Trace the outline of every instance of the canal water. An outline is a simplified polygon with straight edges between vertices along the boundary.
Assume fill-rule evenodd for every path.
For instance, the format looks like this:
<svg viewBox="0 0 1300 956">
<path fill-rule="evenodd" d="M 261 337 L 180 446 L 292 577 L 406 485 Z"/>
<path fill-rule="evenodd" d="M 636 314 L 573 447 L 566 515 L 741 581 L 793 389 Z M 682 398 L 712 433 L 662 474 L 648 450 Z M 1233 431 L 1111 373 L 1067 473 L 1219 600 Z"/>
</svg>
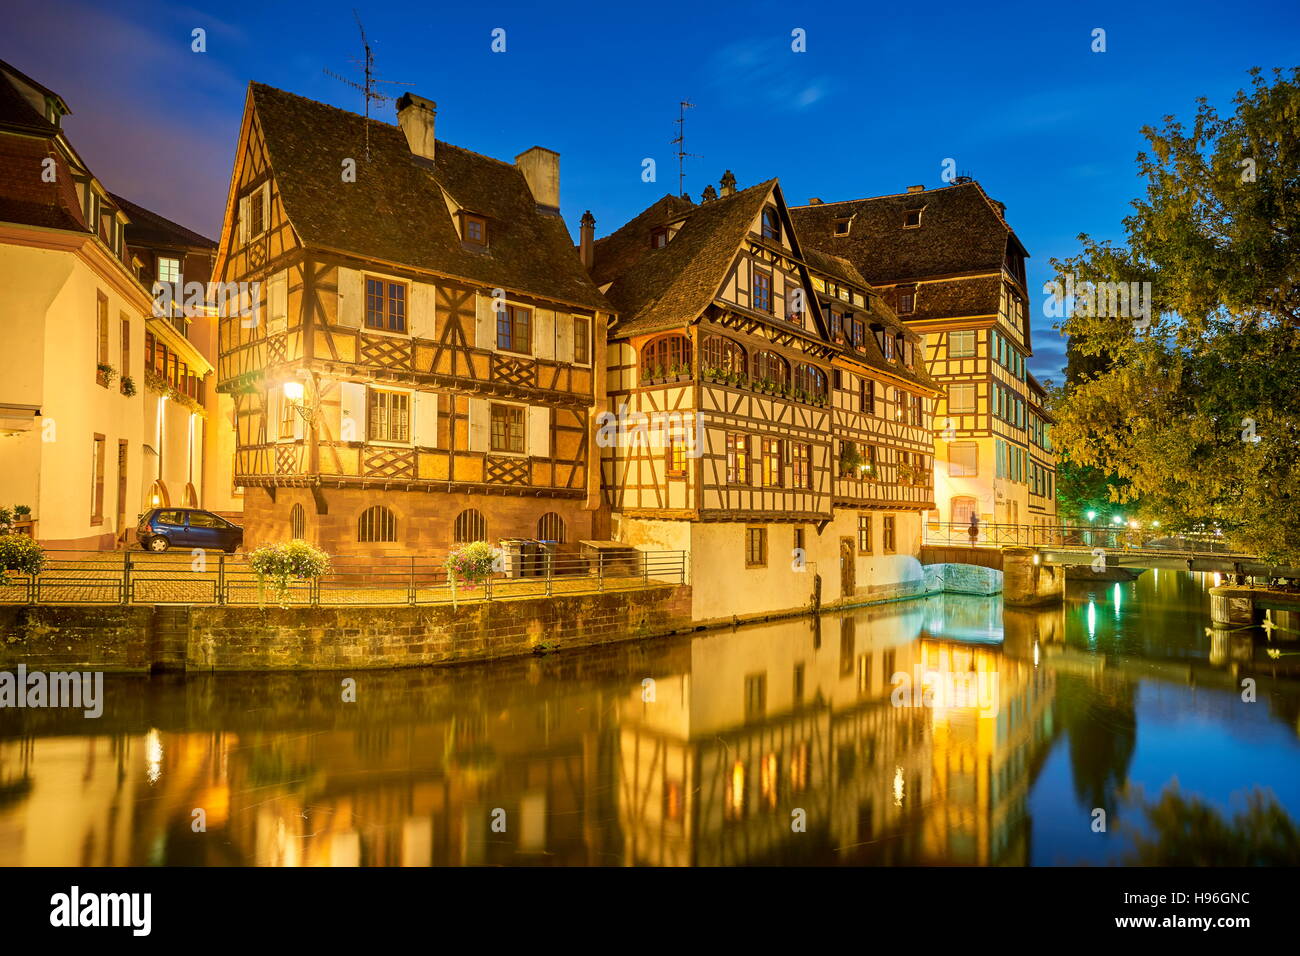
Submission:
<svg viewBox="0 0 1300 956">
<path fill-rule="evenodd" d="M 382 673 L 178 677 L 106 676 L 104 714 L 96 720 L 55 710 L 0 710 L 0 865 L 571 865 L 1296 863 L 1300 794 L 1300 685 L 1294 635 L 1210 631 L 1205 576 L 1149 571 L 1130 584 L 1072 582 L 1065 605 L 1036 611 L 1004 611 L 1000 599 L 948 595 L 760 626 L 482 665 Z"/>
</svg>

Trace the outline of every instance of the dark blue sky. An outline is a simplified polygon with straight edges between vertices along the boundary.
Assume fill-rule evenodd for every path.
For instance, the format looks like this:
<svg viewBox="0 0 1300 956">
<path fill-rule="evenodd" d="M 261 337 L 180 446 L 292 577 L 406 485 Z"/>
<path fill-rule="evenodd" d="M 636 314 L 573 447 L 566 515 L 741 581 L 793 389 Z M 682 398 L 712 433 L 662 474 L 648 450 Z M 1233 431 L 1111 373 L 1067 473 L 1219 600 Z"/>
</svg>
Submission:
<svg viewBox="0 0 1300 956">
<path fill-rule="evenodd" d="M 672 139 L 679 99 L 690 98 L 687 185 L 693 197 L 729 167 L 743 186 L 777 175 L 791 204 L 898 192 L 911 184 L 939 185 L 947 157 L 1007 205 L 1008 218 L 1030 252 L 1029 281 L 1036 334 L 1033 372 L 1058 379 L 1064 346 L 1040 307 L 1049 258 L 1074 253 L 1078 232 L 1116 239 L 1130 200 L 1141 192 L 1132 161 L 1142 145 L 1139 129 L 1171 113 L 1190 118 L 1198 95 L 1224 108 L 1252 66 L 1290 68 L 1299 61 L 1300 5 L 1293 0 L 1258 3 L 1167 2 L 1063 4 L 1025 3 L 885 5 L 848 2 L 709 5 L 698 3 L 409 4 L 354 1 L 376 50 L 378 73 L 438 102 L 438 137 L 507 160 L 534 144 L 562 153 L 562 203 L 571 231 L 585 208 L 592 209 L 602 236 L 677 185 Z M 62 94 L 74 112 L 65 127 L 82 155 L 108 187 L 210 236 L 219 230 L 246 84 L 253 79 L 359 112 L 360 94 L 321 72 L 325 67 L 352 76 L 360 45 L 350 3 L 172 4 L 125 2 L 94 6 L 62 0 L 8 0 L 0 56 Z M 190 30 L 207 29 L 207 53 L 190 52 Z M 657 160 L 658 182 L 641 182 L 642 159 Z M 806 30 L 807 53 L 791 52 L 791 30 Z M 1094 27 L 1106 30 L 1106 53 L 1090 52 Z M 493 29 L 506 30 L 506 53 L 490 52 Z"/>
</svg>

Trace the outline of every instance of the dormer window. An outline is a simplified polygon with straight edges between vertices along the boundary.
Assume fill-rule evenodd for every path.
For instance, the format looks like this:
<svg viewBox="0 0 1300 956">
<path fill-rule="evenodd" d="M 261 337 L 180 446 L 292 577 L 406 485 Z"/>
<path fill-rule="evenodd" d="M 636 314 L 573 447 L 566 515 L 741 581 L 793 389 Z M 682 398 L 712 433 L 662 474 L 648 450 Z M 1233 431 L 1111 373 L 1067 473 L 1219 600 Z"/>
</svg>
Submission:
<svg viewBox="0 0 1300 956">
<path fill-rule="evenodd" d="M 847 237 L 850 232 L 851 219 L 839 219 L 834 221 L 834 236 L 839 237 Z"/>
<path fill-rule="evenodd" d="M 661 227 L 653 230 L 650 239 L 650 244 L 652 249 L 658 249 L 666 246 L 669 238 L 667 227 Z"/>
<path fill-rule="evenodd" d="M 480 246 L 487 246 L 487 222 L 483 217 L 462 212 L 461 218 L 462 230 L 462 238 L 464 242 Z"/>
<path fill-rule="evenodd" d="M 904 223 L 904 228 L 918 228 L 921 223 L 922 209 L 905 210 Z"/>
<path fill-rule="evenodd" d="M 915 291 L 900 291 L 898 294 L 898 306 L 897 310 L 900 315 L 915 313 Z"/>
<path fill-rule="evenodd" d="M 763 238 L 780 241 L 781 237 L 780 225 L 777 212 L 774 208 L 768 207 L 763 210 L 761 222 L 763 226 L 761 230 Z"/>
</svg>

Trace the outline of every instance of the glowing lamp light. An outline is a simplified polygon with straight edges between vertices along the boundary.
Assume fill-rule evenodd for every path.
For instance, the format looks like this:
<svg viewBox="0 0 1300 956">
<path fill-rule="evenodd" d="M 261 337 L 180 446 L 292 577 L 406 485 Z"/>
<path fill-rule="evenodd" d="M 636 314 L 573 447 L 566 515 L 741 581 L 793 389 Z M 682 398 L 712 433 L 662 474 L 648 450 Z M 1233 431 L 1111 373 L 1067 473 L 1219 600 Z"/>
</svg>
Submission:
<svg viewBox="0 0 1300 956">
<path fill-rule="evenodd" d="M 1155 521 L 1152 521 L 1152 527 L 1155 528 L 1159 528 L 1161 523 L 1157 520 L 1153 520 Z"/>
<path fill-rule="evenodd" d="M 1033 564 L 1038 566 L 1041 562 L 1041 555 L 1036 552 L 1033 556 Z"/>
<path fill-rule="evenodd" d="M 152 496 L 151 502 L 152 500 L 152 505 L 156 507 L 160 505 L 160 496 L 156 495 Z"/>
<path fill-rule="evenodd" d="M 1097 512 L 1094 510 L 1089 510 L 1086 514 L 1087 518 L 1090 522 L 1095 520 L 1097 516 Z"/>
<path fill-rule="evenodd" d="M 1139 528 L 1139 523 L 1135 520 L 1129 521 L 1129 527 L 1135 529 Z"/>
<path fill-rule="evenodd" d="M 1112 524 L 1119 526 L 1123 524 L 1125 519 L 1120 515 L 1112 516 Z"/>
<path fill-rule="evenodd" d="M 304 387 L 301 382 L 289 381 L 284 384 L 283 389 L 285 398 L 292 402 L 296 402 L 301 401 L 304 395 Z"/>
</svg>

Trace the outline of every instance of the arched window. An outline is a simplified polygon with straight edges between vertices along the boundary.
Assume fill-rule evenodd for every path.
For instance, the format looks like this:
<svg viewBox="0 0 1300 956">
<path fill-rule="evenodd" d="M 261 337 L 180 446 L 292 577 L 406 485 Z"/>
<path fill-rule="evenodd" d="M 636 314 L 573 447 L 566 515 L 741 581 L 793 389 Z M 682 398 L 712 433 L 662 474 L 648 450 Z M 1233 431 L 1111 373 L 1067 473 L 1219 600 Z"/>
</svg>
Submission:
<svg viewBox="0 0 1300 956">
<path fill-rule="evenodd" d="M 182 507 L 198 508 L 198 500 L 196 490 L 192 483 L 187 483 L 183 492 Z"/>
<path fill-rule="evenodd" d="M 789 386 L 789 365 L 784 359 L 772 352 L 760 351 L 754 356 L 754 377 L 761 382 L 769 382 L 775 385 L 784 386 Z"/>
<path fill-rule="evenodd" d="M 680 374 L 689 374 L 691 370 L 691 342 L 687 336 L 679 334 L 670 334 L 653 340 L 643 347 L 641 361 L 641 377 L 642 381 Z"/>
<path fill-rule="evenodd" d="M 747 372 L 747 358 L 744 349 L 734 341 L 721 336 L 710 336 L 703 342 L 703 365 L 708 369 L 744 376 Z"/>
<path fill-rule="evenodd" d="M 539 519 L 537 529 L 537 536 L 539 540 L 550 541 L 560 544 L 565 543 L 566 530 L 564 521 L 558 513 L 548 512 Z"/>
<path fill-rule="evenodd" d="M 381 505 L 374 505 L 362 512 L 358 522 L 358 541 L 366 543 L 393 542 L 397 541 L 396 524 L 396 518 L 391 510 Z"/>
<path fill-rule="evenodd" d="M 155 480 L 152 486 L 151 492 L 150 503 L 150 507 L 166 507 L 170 506 L 170 497 L 168 491 L 164 482 L 160 480 Z"/>
<path fill-rule="evenodd" d="M 817 367 L 801 363 L 795 367 L 793 385 L 796 390 L 803 393 L 802 397 L 813 399 L 824 399 L 827 393 L 825 373 Z"/>
<path fill-rule="evenodd" d="M 290 512 L 291 538 L 300 540 L 305 537 L 305 510 L 301 504 L 294 504 Z"/>
<path fill-rule="evenodd" d="M 484 516 L 476 509 L 467 509 L 458 514 L 454 523 L 454 543 L 463 544 L 478 541 L 486 541 L 486 522 Z"/>
</svg>

